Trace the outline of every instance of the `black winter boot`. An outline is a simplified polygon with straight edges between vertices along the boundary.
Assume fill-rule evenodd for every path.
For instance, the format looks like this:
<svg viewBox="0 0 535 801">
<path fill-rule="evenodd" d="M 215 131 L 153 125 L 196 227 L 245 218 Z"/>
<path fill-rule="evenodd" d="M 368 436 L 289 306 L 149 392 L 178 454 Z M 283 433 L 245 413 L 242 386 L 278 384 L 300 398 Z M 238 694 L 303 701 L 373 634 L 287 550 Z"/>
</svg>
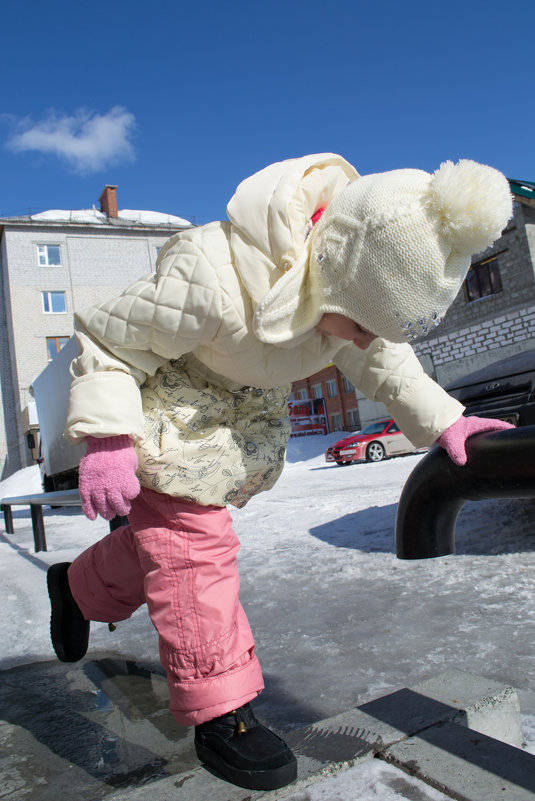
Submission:
<svg viewBox="0 0 535 801">
<path fill-rule="evenodd" d="M 195 749 L 201 762 L 219 776 L 238 786 L 250 789 L 271 790 L 283 787 L 295 780 L 297 775 L 297 765 L 296 758 L 283 740 L 258 722 L 249 704 L 238 709 L 199 725 L 195 726 Z"/>
<path fill-rule="evenodd" d="M 68 581 L 67 572 L 70 563 L 58 563 L 51 566 L 47 573 L 47 583 L 51 604 L 51 612 L 50 631 L 52 643 L 58 659 L 64 662 L 77 662 L 87 653 L 90 624 L 84 618 L 78 606 L 71 593 Z"/>
</svg>

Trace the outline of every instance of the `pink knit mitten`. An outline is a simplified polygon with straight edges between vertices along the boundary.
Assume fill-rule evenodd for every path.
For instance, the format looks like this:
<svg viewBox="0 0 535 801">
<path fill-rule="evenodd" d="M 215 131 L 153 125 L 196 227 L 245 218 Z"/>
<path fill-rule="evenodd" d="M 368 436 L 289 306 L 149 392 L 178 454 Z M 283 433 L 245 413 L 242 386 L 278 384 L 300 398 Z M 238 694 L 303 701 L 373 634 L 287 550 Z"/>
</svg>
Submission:
<svg viewBox="0 0 535 801">
<path fill-rule="evenodd" d="M 89 519 L 95 520 L 98 514 L 108 521 L 117 515 L 127 515 L 131 507 L 130 501 L 140 493 L 140 486 L 136 474 L 138 463 L 137 456 L 129 436 L 121 435 L 110 437 L 98 438 L 90 436 L 86 438 L 86 455 L 81 459 L 79 469 L 79 490 L 82 502 L 82 510 Z"/>
<path fill-rule="evenodd" d="M 467 438 L 474 434 L 486 431 L 494 431 L 513 428 L 511 424 L 501 420 L 496 419 L 480 418 L 475 416 L 467 417 L 461 416 L 457 421 L 444 431 L 444 433 L 437 439 L 437 443 L 445 449 L 453 462 L 458 465 L 464 465 L 467 460 L 467 456 L 465 448 L 465 443 Z"/>
</svg>

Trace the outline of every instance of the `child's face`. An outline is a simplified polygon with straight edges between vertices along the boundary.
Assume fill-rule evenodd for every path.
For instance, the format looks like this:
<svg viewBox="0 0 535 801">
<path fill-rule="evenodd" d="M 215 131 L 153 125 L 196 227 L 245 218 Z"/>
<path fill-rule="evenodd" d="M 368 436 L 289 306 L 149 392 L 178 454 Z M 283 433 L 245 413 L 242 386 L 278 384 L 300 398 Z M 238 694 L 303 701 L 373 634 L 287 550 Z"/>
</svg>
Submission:
<svg viewBox="0 0 535 801">
<path fill-rule="evenodd" d="M 339 313 L 326 313 L 322 317 L 316 327 L 320 332 L 351 341 L 360 349 L 366 349 L 376 337 L 376 335 L 365 329 L 349 318 Z"/>
</svg>

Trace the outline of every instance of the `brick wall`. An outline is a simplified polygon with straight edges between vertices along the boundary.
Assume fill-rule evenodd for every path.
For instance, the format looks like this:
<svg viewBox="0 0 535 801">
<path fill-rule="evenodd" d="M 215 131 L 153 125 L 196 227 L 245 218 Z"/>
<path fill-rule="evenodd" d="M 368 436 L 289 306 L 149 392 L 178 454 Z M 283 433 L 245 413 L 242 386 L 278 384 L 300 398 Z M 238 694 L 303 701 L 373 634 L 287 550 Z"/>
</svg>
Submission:
<svg viewBox="0 0 535 801">
<path fill-rule="evenodd" d="M 444 385 L 458 376 L 519 352 L 535 347 L 535 304 L 498 316 L 445 335 L 439 336 L 431 342 L 424 341 L 414 345 L 415 352 L 425 365 L 427 356 L 432 365 L 431 372 L 440 384 Z"/>
<path fill-rule="evenodd" d="M 469 303 L 463 286 L 446 315 L 436 334 L 431 334 L 426 341 L 433 344 L 437 337 L 462 329 L 470 328 L 484 321 L 490 321 L 517 308 L 521 309 L 535 304 L 535 208 L 516 204 L 513 218 L 501 237 L 487 250 L 473 257 L 473 262 L 496 256 L 501 274 L 503 290 L 496 294 Z"/>
<path fill-rule="evenodd" d="M 11 337 L 9 336 L 11 317 L 9 286 L 2 271 L 0 278 L 0 398 L 0 480 L 20 468 L 19 442 L 18 409 L 13 401 L 17 376 Z M 0 265 L 6 261 L 5 241 L 2 241 L 0 256 Z"/>
<path fill-rule="evenodd" d="M 358 404 L 355 389 L 346 390 L 343 375 L 332 363 L 321 371 L 314 374 L 308 378 L 297 381 L 291 384 L 295 399 L 299 397 L 298 393 L 304 389 L 307 398 L 314 398 L 313 386 L 321 384 L 321 395 L 325 399 L 330 430 L 338 430 L 351 431 L 361 427 L 351 422 L 349 412 L 352 411 L 358 415 Z M 329 396 L 327 383 L 334 380 L 337 392 L 335 396 Z M 336 425 L 333 415 L 340 415 L 340 425 Z"/>
<path fill-rule="evenodd" d="M 469 303 L 463 286 L 442 323 L 433 334 L 421 342 L 415 343 L 414 349 L 427 371 L 443 386 L 461 375 L 535 346 L 535 208 L 524 205 L 516 204 L 512 221 L 492 247 L 474 257 L 473 262 L 493 256 L 497 256 L 502 282 L 502 291 Z"/>
<path fill-rule="evenodd" d="M 22 407 L 28 402 L 28 389 L 32 381 L 47 364 L 46 338 L 54 336 L 71 336 L 73 332 L 73 313 L 117 295 L 133 281 L 155 268 L 156 248 L 166 241 L 167 235 L 142 235 L 129 232 L 103 232 L 99 235 L 82 232 L 63 233 L 33 228 L 29 231 L 5 231 L 8 255 L 7 264 L 11 294 L 12 327 Z M 65 291 L 67 312 L 58 314 L 43 313 L 42 291 Z M 60 245 L 61 265 L 45 267 L 37 265 L 37 244 Z"/>
<path fill-rule="evenodd" d="M 2 239 L 2 269 L 5 335 L 0 346 L 0 367 L 2 371 L 2 407 L 0 411 L 0 479 L 27 464 L 28 455 L 20 421 L 21 412 L 31 400 L 31 382 L 48 364 L 47 337 L 70 337 L 73 332 L 73 313 L 117 295 L 139 277 L 154 270 L 158 249 L 175 231 L 105 228 L 100 229 L 71 226 L 18 225 L 14 223 L 5 227 Z M 66 309 L 65 313 L 44 313 L 42 296 L 43 291 L 65 291 Z M 61 265 L 39 266 L 36 245 L 56 245 L 60 247 Z"/>
</svg>

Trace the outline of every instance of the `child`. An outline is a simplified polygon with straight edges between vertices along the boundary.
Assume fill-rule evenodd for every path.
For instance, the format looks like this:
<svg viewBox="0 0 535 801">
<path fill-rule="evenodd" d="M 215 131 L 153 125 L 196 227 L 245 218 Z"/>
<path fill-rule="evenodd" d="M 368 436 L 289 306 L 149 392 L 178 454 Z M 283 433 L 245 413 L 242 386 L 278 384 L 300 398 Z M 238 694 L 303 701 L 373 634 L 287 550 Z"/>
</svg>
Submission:
<svg viewBox="0 0 535 801">
<path fill-rule="evenodd" d="M 254 494 L 272 487 L 282 471 L 289 429 L 287 403 L 292 380 L 307 377 L 331 361 L 370 398 L 383 402 L 405 434 L 417 448 L 439 442 L 459 464 L 465 460 L 464 441 L 472 432 L 502 428 L 501 422 L 462 417 L 463 408 L 425 374 L 408 342 L 439 324 L 463 282 L 473 254 L 486 248 L 499 236 L 512 212 L 508 181 L 496 170 L 469 161 L 447 162 L 432 176 L 420 170 L 401 170 L 362 177 L 341 156 L 322 153 L 274 164 L 242 182 L 228 205 L 229 220 L 190 229 L 173 236 L 160 251 L 156 272 L 132 284 L 121 296 L 75 317 L 80 354 L 74 361 L 66 436 L 75 444 L 85 440 L 88 449 L 80 464 L 80 491 L 84 513 L 91 519 L 128 515 L 128 523 L 85 551 L 72 563 L 52 566 L 48 578 L 52 607 L 51 636 L 59 659 L 76 662 L 87 650 L 90 620 L 110 622 L 126 619 L 144 602 L 159 635 L 161 661 L 168 674 L 172 712 L 181 724 L 194 724 L 198 757 L 215 772 L 239 786 L 274 790 L 296 777 L 296 759 L 283 741 L 256 720 L 249 703 L 264 687 L 249 625 L 238 599 L 237 543 L 226 504 L 242 507 Z"/>
</svg>

